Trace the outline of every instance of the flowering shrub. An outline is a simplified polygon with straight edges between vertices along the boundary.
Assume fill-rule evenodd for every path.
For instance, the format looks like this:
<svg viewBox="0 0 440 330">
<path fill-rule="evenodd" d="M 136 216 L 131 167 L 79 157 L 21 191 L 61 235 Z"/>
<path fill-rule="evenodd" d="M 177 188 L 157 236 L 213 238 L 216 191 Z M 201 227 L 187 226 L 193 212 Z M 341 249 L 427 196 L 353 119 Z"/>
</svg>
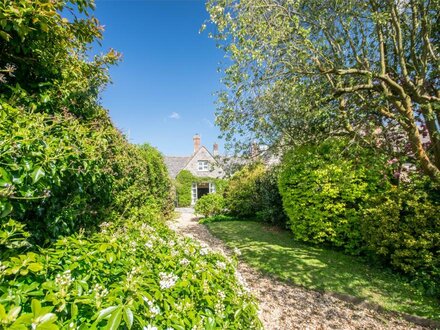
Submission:
<svg viewBox="0 0 440 330">
<path fill-rule="evenodd" d="M 206 195 L 205 195 L 198 199 L 196 203 L 194 208 L 196 214 L 200 214 L 205 217 L 209 217 L 221 214 L 224 210 L 225 206 L 225 202 L 223 196 L 217 193 L 211 193 Z"/>
<path fill-rule="evenodd" d="M 100 232 L 89 237 L 79 234 L 62 238 L 51 247 L 37 252 L 29 252 L 2 261 L 0 268 L 0 324 L 3 329 L 56 329 L 61 328 L 80 329 L 97 328 L 116 329 L 123 325 L 127 328 L 190 329 L 257 329 L 261 328 L 253 298 L 249 294 L 234 266 L 234 262 L 220 254 L 210 252 L 207 247 L 197 245 L 190 240 L 176 235 L 160 222 L 140 209 L 138 214 L 117 223 L 102 223 Z"/>
</svg>

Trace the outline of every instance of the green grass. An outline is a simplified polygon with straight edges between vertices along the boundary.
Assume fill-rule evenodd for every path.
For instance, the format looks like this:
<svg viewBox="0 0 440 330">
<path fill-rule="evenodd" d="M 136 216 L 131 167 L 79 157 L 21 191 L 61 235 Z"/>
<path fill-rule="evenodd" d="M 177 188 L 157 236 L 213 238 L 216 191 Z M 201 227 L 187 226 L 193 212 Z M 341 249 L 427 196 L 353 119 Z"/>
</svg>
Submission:
<svg viewBox="0 0 440 330">
<path fill-rule="evenodd" d="M 401 276 L 388 269 L 377 266 L 369 265 L 360 258 L 346 255 L 341 252 L 320 247 L 308 245 L 294 241 L 290 232 L 273 227 L 263 223 L 248 221 L 227 221 L 223 222 L 214 222 L 206 224 L 211 233 L 224 241 L 231 248 L 238 247 L 242 253 L 241 258 L 250 265 L 266 273 L 272 274 L 281 279 L 311 289 L 353 296 L 379 305 L 388 310 L 403 312 L 415 315 L 438 320 L 440 319 L 440 304 L 438 300 L 432 297 L 428 297 L 412 286 Z"/>
</svg>

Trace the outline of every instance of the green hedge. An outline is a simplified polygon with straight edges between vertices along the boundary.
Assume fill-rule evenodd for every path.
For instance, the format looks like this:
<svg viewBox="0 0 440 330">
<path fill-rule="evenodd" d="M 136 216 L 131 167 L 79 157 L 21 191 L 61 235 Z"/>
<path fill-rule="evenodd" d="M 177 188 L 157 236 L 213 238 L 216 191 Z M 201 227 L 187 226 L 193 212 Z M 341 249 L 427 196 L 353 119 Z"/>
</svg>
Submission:
<svg viewBox="0 0 440 330">
<path fill-rule="evenodd" d="M 235 217 L 246 218 L 256 218 L 260 220 L 273 223 L 284 226 L 287 219 L 283 209 L 282 202 L 278 187 L 278 168 L 274 167 L 269 168 L 260 163 L 254 163 L 244 167 L 239 171 L 235 173 L 229 181 L 225 191 L 226 199 L 226 206 L 229 213 Z"/>
<path fill-rule="evenodd" d="M 198 328 L 210 329 L 221 328 L 240 329 L 261 328 L 255 303 L 241 283 L 233 262 L 173 233 L 165 226 L 164 221 L 172 212 L 171 184 L 160 153 L 148 145 L 137 146 L 130 144 L 112 124 L 107 113 L 100 105 L 99 93 L 109 80 L 107 67 L 117 61 L 118 55 L 113 51 L 89 61 L 88 51 L 90 44 L 100 38 L 101 28 L 91 12 L 94 3 L 89 0 L 56 1 L 26 0 L 1 2 L 0 8 L 2 14 L 0 62 L 0 104 L 0 329 L 103 329 L 156 327 L 177 329 Z M 74 21 L 61 17 L 70 10 L 84 13 Z"/>
<path fill-rule="evenodd" d="M 317 146 L 304 146 L 287 153 L 284 158 L 279 184 L 285 210 L 289 218 L 289 226 L 297 240 L 315 243 L 325 243 L 342 248 L 348 253 L 375 255 L 378 259 L 391 265 L 398 270 L 410 276 L 419 285 L 423 285 L 427 291 L 433 294 L 440 293 L 439 282 L 440 257 L 438 253 L 440 246 L 440 224 L 438 214 L 440 214 L 440 191 L 427 183 L 415 172 L 409 177 L 409 183 L 399 182 L 392 176 L 393 168 L 377 155 L 370 155 L 364 150 L 352 148 L 348 156 L 344 151 L 348 150 L 344 141 L 332 140 Z"/>
</svg>

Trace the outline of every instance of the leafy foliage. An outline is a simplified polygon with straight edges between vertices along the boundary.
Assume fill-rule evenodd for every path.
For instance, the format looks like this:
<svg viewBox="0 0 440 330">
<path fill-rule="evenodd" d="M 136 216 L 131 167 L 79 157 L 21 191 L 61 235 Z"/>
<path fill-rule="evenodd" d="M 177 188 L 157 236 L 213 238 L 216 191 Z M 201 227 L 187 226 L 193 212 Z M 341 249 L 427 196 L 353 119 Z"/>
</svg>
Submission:
<svg viewBox="0 0 440 330">
<path fill-rule="evenodd" d="M 187 207 L 191 205 L 191 193 L 192 183 L 194 182 L 195 178 L 190 172 L 186 170 L 181 170 L 176 177 L 176 192 L 177 196 L 178 204 L 181 207 Z"/>
<path fill-rule="evenodd" d="M 423 287 L 431 294 L 438 294 L 439 262 L 438 254 L 440 231 L 438 215 L 440 211 L 440 206 L 438 201 L 439 191 L 433 184 L 416 173 L 409 174 L 405 181 L 398 181 L 390 175 L 392 168 L 385 172 L 379 158 L 373 158 L 361 151 L 351 160 L 344 155 L 345 143 L 333 140 L 325 142 L 318 146 L 303 146 L 285 155 L 283 167 L 279 183 L 285 209 L 289 219 L 289 224 L 295 239 L 315 243 L 324 243 L 343 248 L 347 252 L 353 254 L 373 254 L 379 259 L 413 278 L 415 283 Z"/>
<path fill-rule="evenodd" d="M 230 60 L 224 68 L 224 91 L 220 92 L 217 122 L 228 139 L 249 142 L 255 139 L 267 145 L 292 146 L 319 141 L 324 137 L 348 136 L 369 147 L 396 153 L 400 159 L 410 158 L 425 174 L 438 183 L 440 179 L 440 129 L 438 124 L 440 113 L 439 80 L 439 20 L 440 2 L 420 0 L 410 1 L 329 1 L 309 0 L 287 1 L 247 0 L 235 1 L 211 0 L 207 2 L 210 21 L 217 29 L 210 35 L 215 38 Z"/>
<path fill-rule="evenodd" d="M 216 192 L 222 195 L 227 184 L 227 180 L 223 179 L 206 177 L 197 177 L 193 175 L 190 171 L 186 170 L 182 170 L 177 174 L 175 183 L 178 205 L 180 207 L 187 207 L 191 205 L 192 197 L 191 199 L 192 189 L 192 183 L 198 183 L 209 182 L 214 183 L 216 188 Z"/>
<path fill-rule="evenodd" d="M 362 163 L 358 164 L 348 159 L 343 152 L 344 144 L 337 141 L 328 141 L 318 146 L 303 146 L 285 155 L 283 167 L 280 178 L 280 190 L 282 195 L 284 207 L 289 218 L 289 225 L 296 239 L 318 243 L 330 243 L 336 246 L 344 247 L 348 252 L 357 253 L 362 245 L 362 239 L 360 231 L 360 226 L 362 222 L 362 209 L 371 191 L 369 184 L 374 185 L 379 179 L 369 175 L 368 169 Z M 375 188 L 380 190 L 379 186 Z"/>
<path fill-rule="evenodd" d="M 362 225 L 362 233 L 368 248 L 398 269 L 414 278 L 414 284 L 423 288 L 429 293 L 440 295 L 440 256 L 438 252 L 440 248 L 440 192 L 422 179 L 413 176 L 411 182 L 398 187 L 392 187 L 386 193 L 373 195 L 364 213 L 364 221 Z"/>
<path fill-rule="evenodd" d="M 268 222 L 285 225 L 286 220 L 286 216 L 283 210 L 282 201 L 278 188 L 278 169 L 274 167 L 268 168 L 264 165 L 260 163 L 255 163 L 244 167 L 233 175 L 229 182 L 225 192 L 226 198 L 226 206 L 229 213 L 234 216 L 248 218 L 253 217 Z"/>
<path fill-rule="evenodd" d="M 257 180 L 265 175 L 265 168 L 263 164 L 257 163 L 250 165 L 244 167 L 233 175 L 230 179 L 225 192 L 227 209 L 230 214 L 239 217 L 253 217 L 260 208 L 259 199 L 257 193 Z"/>
<path fill-rule="evenodd" d="M 197 200 L 194 208 L 196 214 L 200 214 L 205 217 L 209 217 L 219 215 L 223 212 L 225 207 L 225 203 L 224 199 L 222 195 L 218 193 L 211 193 L 201 197 Z"/>
<path fill-rule="evenodd" d="M 2 261 L 0 277 L 0 321 L 4 329 L 26 329 L 32 326 L 43 329 L 74 328 L 93 328 L 116 329 L 120 327 L 139 329 L 148 325 L 160 328 L 186 329 L 190 328 L 215 329 L 219 327 L 231 329 L 255 329 L 261 327 L 256 315 L 256 305 L 244 287 L 238 282 L 234 264 L 222 255 L 210 252 L 207 248 L 196 245 L 190 240 L 179 237 L 157 220 L 157 214 L 144 207 L 136 213 L 112 223 L 102 223 L 100 232 L 88 237 L 81 234 L 62 238 L 51 247 L 36 253 L 30 252 Z"/>
<path fill-rule="evenodd" d="M 91 44 L 101 37 L 102 28 L 92 14 L 93 0 L 22 0 L 0 2 L 0 162 L 0 329 L 105 329 L 154 327 L 179 329 L 194 328 L 214 329 L 218 327 L 237 329 L 261 328 L 254 301 L 243 287 L 232 263 L 222 255 L 214 254 L 187 239 L 179 238 L 165 226 L 163 220 L 172 214 L 171 184 L 161 154 L 149 145 L 133 146 L 116 130 L 99 101 L 99 93 L 109 81 L 107 67 L 117 62 L 118 54 L 113 51 L 89 61 L 88 51 Z M 67 12 L 69 19 L 61 16 Z"/>
</svg>

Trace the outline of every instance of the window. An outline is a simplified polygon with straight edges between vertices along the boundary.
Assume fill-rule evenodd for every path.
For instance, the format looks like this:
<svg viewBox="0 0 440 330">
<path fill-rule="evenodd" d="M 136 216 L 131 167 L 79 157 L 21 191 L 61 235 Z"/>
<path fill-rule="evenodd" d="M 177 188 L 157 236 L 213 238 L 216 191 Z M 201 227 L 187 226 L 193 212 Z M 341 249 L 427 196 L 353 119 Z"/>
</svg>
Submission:
<svg viewBox="0 0 440 330">
<path fill-rule="evenodd" d="M 209 170 L 208 165 L 208 161 L 206 160 L 199 160 L 198 163 L 198 171 L 207 171 Z"/>
</svg>

